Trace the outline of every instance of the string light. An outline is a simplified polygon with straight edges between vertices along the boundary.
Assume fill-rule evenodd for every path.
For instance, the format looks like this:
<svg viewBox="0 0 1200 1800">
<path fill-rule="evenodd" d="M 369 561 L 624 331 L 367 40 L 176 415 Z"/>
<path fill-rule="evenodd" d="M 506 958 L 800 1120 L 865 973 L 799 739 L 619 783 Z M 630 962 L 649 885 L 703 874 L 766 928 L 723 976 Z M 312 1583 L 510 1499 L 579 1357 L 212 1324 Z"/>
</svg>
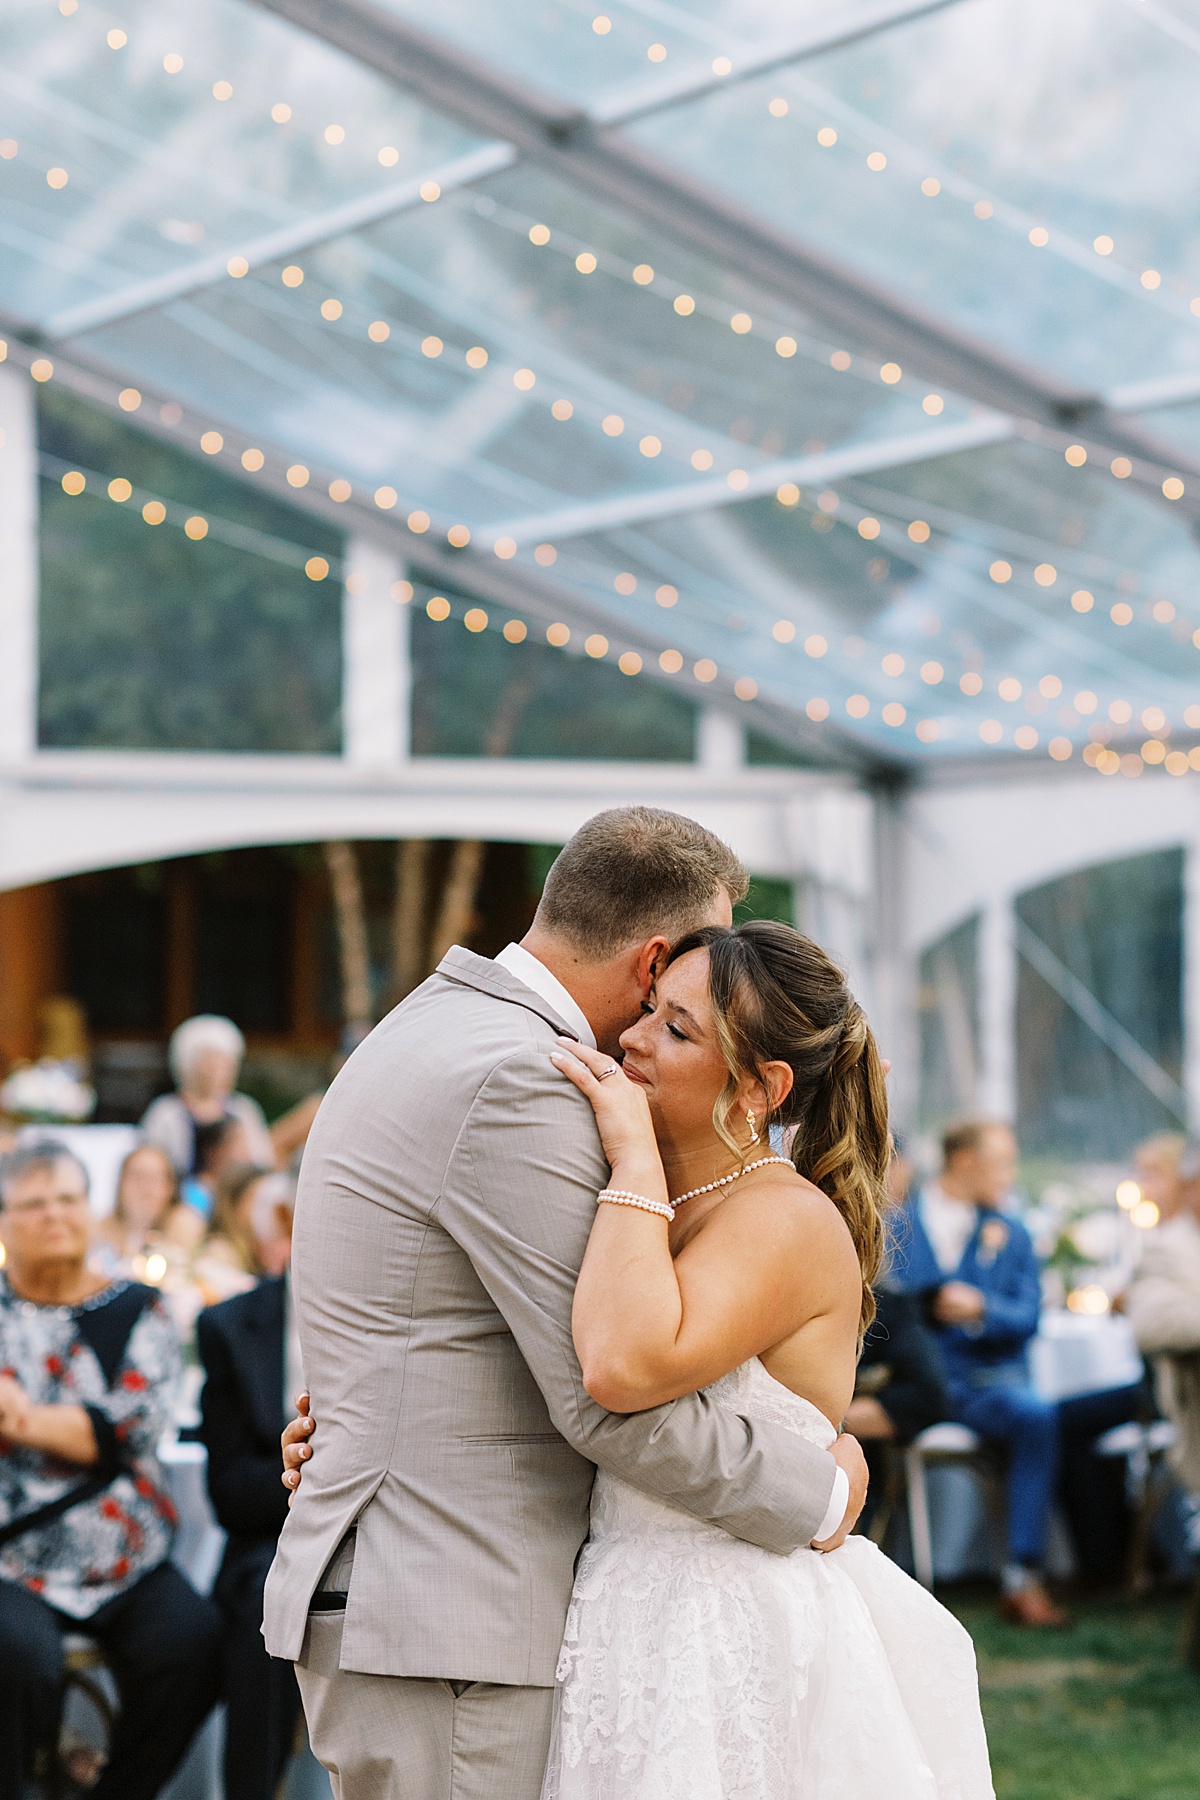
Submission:
<svg viewBox="0 0 1200 1800">
<path fill-rule="evenodd" d="M 1057 571 L 1049 564 L 1040 564 L 1034 571 L 1034 580 L 1043 586 L 1052 585 L 1057 579 Z M 735 314 L 729 322 L 733 330 L 741 335 L 747 335 L 753 328 L 753 322 L 749 314 Z M 220 434 L 215 432 L 208 432 L 201 440 L 201 446 L 207 454 L 216 454 L 223 447 Z M 662 442 L 648 433 L 640 440 L 639 444 L 642 454 L 651 456 L 659 454 L 662 448 Z M 1165 497 L 1172 499 L 1182 496 L 1185 485 L 1174 476 L 1163 482 L 1163 492 Z M 861 536 L 868 538 L 879 533 L 879 521 L 865 518 L 859 521 L 857 528 Z M 1086 462 L 1086 452 L 1082 446 L 1072 446 L 1066 453 L 1068 462 L 1075 466 L 1080 466 L 1080 462 Z M 438 339 L 426 339 L 422 346 L 423 353 L 428 356 L 440 354 L 444 347 Z M 1119 478 L 1123 478 L 1123 472 L 1118 465 L 1125 463 L 1128 472 L 1132 472 L 1132 465 L 1128 464 L 1128 459 L 1116 458 L 1112 465 L 1112 472 Z M 1130 620 L 1133 616 L 1132 611 L 1125 603 L 1119 603 L 1119 607 L 1113 607 L 1111 615 L 1115 622 L 1124 623 L 1124 619 L 1118 620 L 1118 611 L 1122 608 Z M 898 381 L 902 375 L 898 364 L 886 365 L 879 371 L 881 378 L 888 381 L 889 375 L 884 375 L 884 369 L 895 370 L 895 375 L 891 379 Z M 748 484 L 749 478 L 745 471 L 733 471 L 729 478 L 736 487 L 738 479 L 744 484 Z M 299 281 L 291 282 L 287 280 L 288 271 L 284 272 L 283 279 L 287 285 L 300 285 L 304 278 L 303 271 L 293 265 Z M 910 538 L 915 542 L 923 541 L 915 535 L 915 527 L 919 524 L 924 524 L 924 521 L 915 521 L 907 528 Z M 676 296 L 675 304 L 676 310 L 680 310 L 678 303 L 680 299 L 688 300 L 694 309 L 694 303 L 689 296 Z M 287 480 L 294 486 L 303 484 L 293 479 L 293 470 L 288 470 Z M 792 346 L 786 353 L 790 355 L 795 354 L 795 339 L 790 339 L 786 342 Z M 1055 739 L 1049 749 L 1050 754 L 1054 754 L 1053 745 L 1065 742 L 1069 744 L 1069 740 Z M 701 677 L 697 674 L 697 679 L 715 679 L 716 665 L 712 664 L 713 675 Z M 848 353 L 841 353 L 845 366 L 849 366 L 851 359 Z M 1170 603 L 1156 603 L 1154 615 L 1158 621 L 1158 606 L 1170 606 Z M 471 361 L 472 352 L 466 352 L 468 366 L 479 366 Z M 331 484 L 330 491 L 332 495 L 334 485 L 344 486 L 349 494 L 349 483 Z M 794 505 L 799 501 L 799 490 L 796 489 L 796 500 L 791 500 L 790 495 L 787 503 Z M 569 402 L 562 403 L 567 409 L 566 416 L 570 418 L 572 409 Z M 928 396 L 927 399 L 934 399 L 938 401 L 938 411 L 943 403 L 939 396 Z M 651 281 L 653 281 L 653 272 L 648 265 L 638 265 L 638 267 L 645 267 L 649 273 Z M 1077 590 L 1077 594 L 1072 596 L 1072 605 L 1075 606 L 1077 595 L 1082 594 L 1085 590 Z M 530 378 L 530 386 L 536 378 L 531 371 L 524 371 Z M 1147 759 L 1144 747 L 1140 761 L 1153 760 L 1153 756 Z M 426 347 L 431 341 L 437 345 L 437 349 L 432 351 Z M 205 522 L 199 515 L 195 515 L 195 519 L 207 529 Z M 1072 451 L 1080 452 L 1079 461 L 1075 461 L 1072 455 Z M 247 453 L 243 453 L 243 465 L 249 469 L 250 465 L 246 461 Z M 210 449 L 208 440 L 216 439 L 215 448 Z M 562 417 L 555 406 L 552 410 L 553 416 Z M 1033 727 L 1025 727 L 1018 730 L 1032 731 Z M 1158 761 L 1164 760 L 1167 753 L 1164 751 Z M 1044 573 L 1049 570 L 1049 578 L 1044 580 Z M 1174 618 L 1174 609 L 1170 608 L 1170 617 Z M 997 565 L 993 563 L 993 579 L 996 579 L 994 572 Z M 484 362 L 486 362 L 486 352 L 481 352 Z M 710 659 L 700 659 L 707 666 Z M 1034 743 L 1037 739 L 1037 732 L 1033 731 Z M 929 534 L 927 524 L 925 530 L 927 540 Z M 710 453 L 700 453 L 709 455 L 710 467 L 712 459 Z M 337 306 L 340 314 L 340 303 L 332 302 Z M 307 471 L 305 471 L 304 480 L 308 479 Z M 873 534 L 870 529 L 873 524 L 875 529 Z M 1084 610 L 1076 605 L 1075 610 Z M 699 670 L 700 664 L 696 664 L 695 669 Z M 301 465 L 293 465 L 294 470 Z M 779 494 L 782 501 L 782 489 Z M 1167 622 L 1166 618 L 1158 622 Z M 779 350 L 781 355 L 786 352 Z M 655 447 L 647 448 L 648 444 Z M 257 453 L 261 458 L 261 451 Z M 326 308 L 322 307 L 323 314 Z M 929 410 L 927 404 L 925 410 Z M 900 660 L 903 667 L 903 659 Z M 863 530 L 864 525 L 868 528 Z M 140 394 L 138 400 L 140 404 Z M 547 230 L 547 239 L 549 234 Z M 385 334 L 387 329 L 385 325 Z M 463 526 L 461 529 L 466 530 Z M 839 354 L 835 352 L 835 356 Z"/>
</svg>

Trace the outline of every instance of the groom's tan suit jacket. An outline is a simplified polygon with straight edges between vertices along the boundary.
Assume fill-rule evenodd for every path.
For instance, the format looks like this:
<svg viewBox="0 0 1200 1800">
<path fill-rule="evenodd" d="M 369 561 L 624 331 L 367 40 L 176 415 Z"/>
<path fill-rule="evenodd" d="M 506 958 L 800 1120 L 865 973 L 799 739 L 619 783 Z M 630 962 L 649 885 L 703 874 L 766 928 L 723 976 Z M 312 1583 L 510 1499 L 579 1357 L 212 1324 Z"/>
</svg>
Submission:
<svg viewBox="0 0 1200 1800">
<path fill-rule="evenodd" d="M 570 1332 L 573 1291 L 606 1168 L 589 1103 L 549 1063 L 556 1033 L 567 1029 L 549 1006 L 503 967 L 456 947 L 427 981 L 373 1031 L 341 1071 L 321 1106 L 305 1152 L 295 1217 L 293 1289 L 317 1439 L 266 1586 L 264 1635 L 271 1654 L 294 1661 L 301 1651 L 311 1596 L 350 1525 L 358 1530 L 341 1646 L 341 1669 L 362 1673 L 541 1686 L 553 1684 L 576 1557 L 585 1536 L 595 1465 L 756 1544 L 783 1554 L 811 1541 L 832 1496 L 834 1461 L 796 1435 L 718 1407 L 699 1394 L 626 1418 L 607 1413 L 586 1395 Z"/>
</svg>

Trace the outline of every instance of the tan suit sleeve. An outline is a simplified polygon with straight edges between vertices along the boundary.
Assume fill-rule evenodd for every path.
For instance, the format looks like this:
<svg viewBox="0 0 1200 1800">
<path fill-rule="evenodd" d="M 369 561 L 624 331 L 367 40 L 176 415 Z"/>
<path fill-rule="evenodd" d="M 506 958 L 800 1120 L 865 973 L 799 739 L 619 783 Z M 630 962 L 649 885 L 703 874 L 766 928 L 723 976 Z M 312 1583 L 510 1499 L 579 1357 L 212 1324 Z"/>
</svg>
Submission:
<svg viewBox="0 0 1200 1800">
<path fill-rule="evenodd" d="M 435 1214 L 439 1225 L 460 1245 L 508 1326 L 544 1397 L 555 1427 L 583 1456 L 633 1485 L 761 1547 L 785 1554 L 810 1542 L 825 1516 L 837 1468 L 829 1454 L 782 1427 L 748 1419 L 698 1393 L 641 1414 L 618 1416 L 603 1411 L 586 1392 L 572 1342 L 571 1313 L 575 1283 L 595 1208 L 595 1195 L 608 1177 L 588 1103 L 549 1063 L 548 1046 L 532 1045 L 498 1065 L 479 1092 L 458 1141 Z"/>
</svg>

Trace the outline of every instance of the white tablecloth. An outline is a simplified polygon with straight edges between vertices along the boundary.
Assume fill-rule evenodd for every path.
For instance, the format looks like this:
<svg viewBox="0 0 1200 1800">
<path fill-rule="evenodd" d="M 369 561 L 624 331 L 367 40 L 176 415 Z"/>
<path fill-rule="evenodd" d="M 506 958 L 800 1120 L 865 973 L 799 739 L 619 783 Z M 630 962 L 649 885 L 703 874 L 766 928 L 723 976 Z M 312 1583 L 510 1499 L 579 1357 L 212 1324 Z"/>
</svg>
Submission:
<svg viewBox="0 0 1200 1800">
<path fill-rule="evenodd" d="M 1034 1388 L 1046 1399 L 1060 1400 L 1135 1384 L 1142 1378 L 1142 1363 L 1129 1321 L 1121 1315 L 1085 1315 L 1057 1309 L 1044 1311 L 1040 1328 L 1029 1349 Z"/>
</svg>

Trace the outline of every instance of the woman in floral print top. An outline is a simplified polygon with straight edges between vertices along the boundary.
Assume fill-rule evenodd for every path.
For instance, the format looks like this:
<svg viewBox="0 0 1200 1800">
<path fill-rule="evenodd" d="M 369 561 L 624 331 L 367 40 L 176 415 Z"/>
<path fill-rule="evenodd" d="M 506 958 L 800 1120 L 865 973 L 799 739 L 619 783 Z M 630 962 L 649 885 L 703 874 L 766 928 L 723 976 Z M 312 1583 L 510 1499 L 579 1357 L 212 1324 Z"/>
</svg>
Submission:
<svg viewBox="0 0 1200 1800">
<path fill-rule="evenodd" d="M 0 1232 L 7 1258 L 0 1280 L 0 1797 L 21 1793 L 23 1779 L 48 1771 L 55 1753 L 66 1632 L 80 1629 L 99 1642 L 117 1682 L 121 1708 L 93 1800 L 153 1800 L 178 1764 L 216 1696 L 221 1616 L 169 1562 L 175 1520 L 154 1453 L 169 1419 L 182 1358 L 172 1319 L 155 1290 L 94 1274 L 87 1266 L 90 1226 L 85 1170 L 63 1147 L 47 1142 L 0 1158 Z"/>
<path fill-rule="evenodd" d="M 0 1578 L 20 1582 L 56 1608 L 81 1621 L 170 1555 L 176 1517 L 155 1457 L 156 1446 L 168 1424 L 182 1363 L 176 1329 L 162 1301 L 124 1280 L 110 1282 L 74 1305 L 46 1305 L 19 1298 L 0 1274 L 0 1395 L 17 1382 L 32 1407 L 82 1407 L 96 1440 L 98 1473 L 121 1470 L 102 1492 L 80 1502 L 52 1523 L 25 1533 L 0 1550 Z M 30 1514 L 79 1484 L 80 1469 L 52 1451 L 16 1441 L 0 1459 L 0 1523 Z M 138 1312 L 111 1383 L 101 1360 L 110 1333 L 100 1315 L 118 1306 L 125 1319 Z"/>
</svg>

